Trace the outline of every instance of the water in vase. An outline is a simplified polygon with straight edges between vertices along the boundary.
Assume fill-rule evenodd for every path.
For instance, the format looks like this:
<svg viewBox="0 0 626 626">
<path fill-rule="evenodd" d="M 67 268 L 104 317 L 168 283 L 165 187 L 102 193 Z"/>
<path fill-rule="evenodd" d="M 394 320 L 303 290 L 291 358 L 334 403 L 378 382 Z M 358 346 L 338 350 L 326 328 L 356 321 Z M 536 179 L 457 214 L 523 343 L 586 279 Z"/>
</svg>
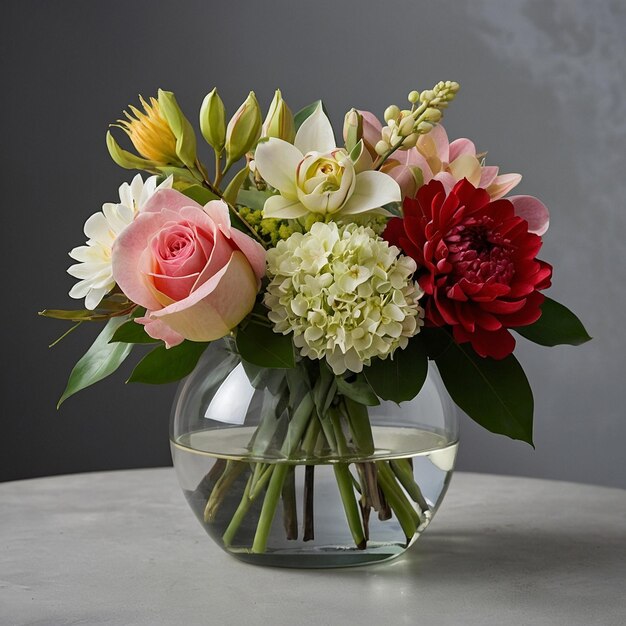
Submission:
<svg viewBox="0 0 626 626">
<path fill-rule="evenodd" d="M 175 468 L 186 498 L 204 529 L 223 548 L 239 559 L 255 563 L 299 567 L 320 567 L 356 565 L 396 557 L 412 544 L 428 525 L 445 493 L 453 470 L 458 444 L 434 432 L 412 428 L 375 426 L 373 432 L 376 452 L 366 459 L 331 458 L 272 460 L 251 457 L 248 447 L 254 429 L 246 427 L 200 430 L 180 436 L 171 445 Z M 255 540 L 267 492 L 267 476 L 275 471 L 284 471 L 286 476 L 265 542 L 260 550 Z M 402 500 L 407 518 L 412 517 L 414 530 L 407 531 L 407 523 L 392 512 L 382 492 L 366 505 L 362 485 L 367 476 L 375 476 L 374 481 L 384 481 L 387 474 L 393 476 L 394 496 Z M 351 481 L 360 516 L 359 524 L 364 536 L 356 542 L 338 487 L 338 473 Z M 394 510 L 399 510 L 398 502 L 394 502 Z"/>
</svg>

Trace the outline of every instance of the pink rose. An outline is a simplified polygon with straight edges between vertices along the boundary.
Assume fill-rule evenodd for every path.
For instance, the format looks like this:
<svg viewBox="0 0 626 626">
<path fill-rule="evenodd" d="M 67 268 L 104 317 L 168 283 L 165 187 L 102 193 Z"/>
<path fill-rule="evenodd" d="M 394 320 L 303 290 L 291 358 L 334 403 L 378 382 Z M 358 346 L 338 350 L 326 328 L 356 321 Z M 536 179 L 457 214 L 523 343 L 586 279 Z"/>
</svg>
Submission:
<svg viewBox="0 0 626 626">
<path fill-rule="evenodd" d="M 145 325 L 146 332 L 153 338 L 162 339 L 169 348 L 185 340 L 210 341 L 227 335 L 253 308 L 262 277 L 265 273 L 265 252 L 262 246 L 245 234 L 231 227 L 227 204 L 221 201 L 212 201 L 203 207 L 179 192 L 171 189 L 164 189 L 154 194 L 137 217 L 115 240 L 112 251 L 113 277 L 126 296 L 135 303 L 148 309 L 145 317 L 135 320 Z"/>
</svg>

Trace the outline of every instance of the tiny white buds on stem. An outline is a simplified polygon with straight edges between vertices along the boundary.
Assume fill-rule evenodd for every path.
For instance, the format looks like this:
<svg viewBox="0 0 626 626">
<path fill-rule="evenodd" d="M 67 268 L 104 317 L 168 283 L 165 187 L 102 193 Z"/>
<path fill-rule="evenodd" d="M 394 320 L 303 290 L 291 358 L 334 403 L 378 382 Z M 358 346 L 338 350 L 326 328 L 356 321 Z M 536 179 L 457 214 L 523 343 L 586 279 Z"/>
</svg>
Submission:
<svg viewBox="0 0 626 626">
<path fill-rule="evenodd" d="M 387 152 L 388 152 L 390 148 L 388 144 L 383 140 L 380 141 L 376 143 L 375 149 L 376 153 L 382 156 L 383 155 Z"/>
<path fill-rule="evenodd" d="M 384 120 L 388 123 L 392 120 L 396 120 L 400 115 L 400 108 L 395 105 L 391 105 L 385 110 L 384 115 Z"/>
<path fill-rule="evenodd" d="M 414 90 L 408 94 L 408 100 L 411 104 L 415 104 L 419 101 L 420 95 L 418 91 Z"/>
</svg>

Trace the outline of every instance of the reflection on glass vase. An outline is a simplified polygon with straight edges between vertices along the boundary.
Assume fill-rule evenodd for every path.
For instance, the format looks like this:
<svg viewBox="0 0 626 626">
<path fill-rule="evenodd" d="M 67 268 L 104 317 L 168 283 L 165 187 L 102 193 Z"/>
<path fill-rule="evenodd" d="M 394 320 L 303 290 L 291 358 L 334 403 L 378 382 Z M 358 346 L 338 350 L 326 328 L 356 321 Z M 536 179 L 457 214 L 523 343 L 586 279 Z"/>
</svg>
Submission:
<svg viewBox="0 0 626 626">
<path fill-rule="evenodd" d="M 404 552 L 429 525 L 445 493 L 452 473 L 458 445 L 457 415 L 432 364 L 421 392 L 413 400 L 399 404 L 385 402 L 368 407 L 341 393 L 331 372 L 318 362 L 304 359 L 293 370 L 259 369 L 242 362 L 227 339 L 212 343 L 193 373 L 181 384 L 173 409 L 170 437 L 174 466 L 186 498 L 206 532 L 227 552 L 246 562 L 287 567 L 333 567 L 357 565 L 390 559 Z"/>
</svg>

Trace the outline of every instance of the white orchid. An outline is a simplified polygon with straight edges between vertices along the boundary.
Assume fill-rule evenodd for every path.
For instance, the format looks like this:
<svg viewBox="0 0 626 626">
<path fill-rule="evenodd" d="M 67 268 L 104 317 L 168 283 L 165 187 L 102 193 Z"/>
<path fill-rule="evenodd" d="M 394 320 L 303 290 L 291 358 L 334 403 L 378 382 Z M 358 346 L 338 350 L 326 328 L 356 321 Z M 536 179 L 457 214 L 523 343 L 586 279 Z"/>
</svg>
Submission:
<svg viewBox="0 0 626 626">
<path fill-rule="evenodd" d="M 171 188 L 173 180 L 171 176 L 157 186 L 158 176 L 149 177 L 145 182 L 138 173 L 130 183 L 123 183 L 119 189 L 120 203 L 103 203 L 102 211 L 94 214 L 85 222 L 84 232 L 88 239 L 85 246 L 75 247 L 68 256 L 80 262 L 69 267 L 67 273 L 81 280 L 73 286 L 69 293 L 70 297 L 77 299 L 85 298 L 85 308 L 92 310 L 96 308 L 103 298 L 116 285 L 112 275 L 111 252 L 113 244 L 118 235 L 129 225 L 148 200 L 158 189 Z"/>
<path fill-rule="evenodd" d="M 331 125 L 320 104 L 299 128 L 293 145 L 280 139 L 272 138 L 259 144 L 255 153 L 255 165 L 262 178 L 281 194 L 272 196 L 264 204 L 263 215 L 269 218 L 294 219 L 306 216 L 309 212 L 339 216 L 353 215 L 373 211 L 384 213 L 381 207 L 388 203 L 401 201 L 401 193 L 398 184 L 387 174 L 374 170 L 358 171 L 346 151 L 337 147 Z"/>
</svg>

